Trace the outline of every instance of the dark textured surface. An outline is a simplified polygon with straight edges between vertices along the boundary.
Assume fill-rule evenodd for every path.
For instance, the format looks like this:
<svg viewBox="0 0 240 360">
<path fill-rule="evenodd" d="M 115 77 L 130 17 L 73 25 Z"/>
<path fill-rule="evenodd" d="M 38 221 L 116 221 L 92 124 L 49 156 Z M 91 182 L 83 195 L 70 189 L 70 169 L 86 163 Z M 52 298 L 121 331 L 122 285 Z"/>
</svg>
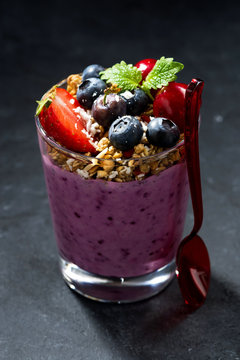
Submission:
<svg viewBox="0 0 240 360">
<path fill-rule="evenodd" d="M 106 2 L 93 3 L 67 2 L 63 5 L 56 1 L 34 5 L 30 3 L 1 1 L 1 39 L 0 156 L 0 213 L 1 219 L 0 238 L 1 242 L 0 259 L 0 359 L 9 360 L 78 360 L 183 359 L 240 360 L 240 294 L 239 265 L 240 247 L 239 234 L 240 196 L 239 135 L 240 129 L 239 84 L 240 40 L 239 5 L 229 2 L 217 5 L 193 4 L 183 1 L 158 7 L 152 3 L 131 0 L 126 3 Z M 59 274 L 56 251 L 33 118 L 35 102 L 47 88 L 68 74 L 78 72 L 91 63 L 100 63 L 107 66 L 123 59 L 132 64 L 145 57 L 159 57 L 163 55 L 171 56 L 185 64 L 185 69 L 179 76 L 179 80 L 189 82 L 194 75 L 203 78 L 206 84 L 204 92 L 200 144 L 205 217 L 201 235 L 208 246 L 212 264 L 212 280 L 208 298 L 204 306 L 197 311 L 191 313 L 183 304 L 176 280 L 160 295 L 142 303 L 121 306 L 98 304 L 76 295 L 66 287 Z M 186 230 L 191 228 L 193 218 L 189 207 Z"/>
</svg>

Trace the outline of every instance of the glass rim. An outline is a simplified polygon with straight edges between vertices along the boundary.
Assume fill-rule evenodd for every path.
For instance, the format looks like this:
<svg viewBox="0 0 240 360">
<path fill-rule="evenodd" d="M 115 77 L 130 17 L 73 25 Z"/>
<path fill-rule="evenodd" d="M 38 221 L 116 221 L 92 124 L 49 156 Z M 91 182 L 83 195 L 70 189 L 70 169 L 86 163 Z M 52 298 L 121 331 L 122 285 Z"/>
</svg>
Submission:
<svg viewBox="0 0 240 360">
<path fill-rule="evenodd" d="M 96 154 L 96 156 L 90 156 L 82 154 L 81 153 L 70 150 L 55 141 L 52 137 L 48 136 L 46 132 L 42 126 L 38 115 L 35 115 L 35 121 L 38 132 L 41 136 L 50 146 L 54 148 L 58 151 L 67 156 L 73 158 L 77 160 L 94 161 L 98 160 L 99 161 L 104 161 L 111 160 L 115 162 L 124 161 L 128 161 L 132 160 L 137 161 L 141 160 L 142 161 L 153 159 L 157 157 L 159 158 L 164 157 L 173 151 L 177 150 L 180 147 L 184 145 L 184 139 L 181 140 L 174 146 L 158 153 L 138 158 L 134 157 L 124 158 L 116 158 L 118 159 L 110 158 L 112 159 L 98 158 Z M 67 81 L 67 79 L 64 79 L 57 83 L 56 86 L 60 86 L 64 85 Z M 51 90 L 49 88 L 49 90 L 47 92 Z"/>
</svg>

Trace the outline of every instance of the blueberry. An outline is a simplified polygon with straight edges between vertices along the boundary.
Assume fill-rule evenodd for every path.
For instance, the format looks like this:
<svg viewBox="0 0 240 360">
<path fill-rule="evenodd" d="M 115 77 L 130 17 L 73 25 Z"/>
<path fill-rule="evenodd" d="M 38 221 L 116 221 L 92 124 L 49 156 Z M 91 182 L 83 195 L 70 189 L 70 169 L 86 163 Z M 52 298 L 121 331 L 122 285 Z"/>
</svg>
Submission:
<svg viewBox="0 0 240 360">
<path fill-rule="evenodd" d="M 83 81 L 79 86 L 77 92 L 77 99 L 82 106 L 87 109 L 91 109 L 92 105 L 94 101 L 99 95 L 103 93 L 106 88 L 106 83 L 103 81 L 97 78 L 90 78 L 88 79 Z"/>
<path fill-rule="evenodd" d="M 109 139 L 113 146 L 122 151 L 126 151 L 131 149 L 140 142 L 143 135 L 143 129 L 141 124 L 139 120 L 132 116 L 126 115 L 115 120 L 112 124 L 109 130 Z"/>
<path fill-rule="evenodd" d="M 116 94 L 111 94 L 107 95 L 101 95 L 94 101 L 92 109 L 92 115 L 97 122 L 105 128 L 109 127 L 111 124 L 117 117 L 122 116 L 126 114 L 127 105 L 124 99 L 118 95 Z"/>
<path fill-rule="evenodd" d="M 151 120 L 148 125 L 146 135 L 149 142 L 153 145 L 161 147 L 172 147 L 176 144 L 179 139 L 180 135 L 180 132 L 178 127 L 175 123 L 168 119 L 159 117 Z"/>
<path fill-rule="evenodd" d="M 93 64 L 88 66 L 83 70 L 82 75 L 82 79 L 83 81 L 89 78 L 93 78 L 92 77 L 96 78 L 100 78 L 99 72 L 104 71 L 104 67 L 100 65 L 96 64 Z"/>
<path fill-rule="evenodd" d="M 145 92 L 141 89 L 137 88 L 132 93 L 129 91 L 122 93 L 121 96 L 126 100 L 127 104 L 127 114 L 134 115 L 138 115 L 145 111 L 147 106 L 149 102 L 149 98 Z"/>
</svg>

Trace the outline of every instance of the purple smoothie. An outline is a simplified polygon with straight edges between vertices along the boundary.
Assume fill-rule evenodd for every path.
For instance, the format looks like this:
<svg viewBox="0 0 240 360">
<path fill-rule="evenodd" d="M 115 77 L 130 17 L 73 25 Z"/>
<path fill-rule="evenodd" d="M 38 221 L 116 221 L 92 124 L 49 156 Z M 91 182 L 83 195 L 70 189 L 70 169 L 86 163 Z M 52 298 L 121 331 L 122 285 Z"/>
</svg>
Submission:
<svg viewBox="0 0 240 360">
<path fill-rule="evenodd" d="M 178 163 L 165 170 L 158 175 L 154 175 L 140 181 L 133 181 L 120 183 L 95 179 L 84 179 L 79 175 L 62 169 L 52 161 L 50 157 L 42 152 L 43 164 L 56 237 L 59 250 L 61 257 L 89 272 L 104 276 L 131 277 L 146 274 L 164 266 L 174 260 L 179 243 L 182 237 L 189 192 L 186 166 L 185 162 Z"/>
</svg>

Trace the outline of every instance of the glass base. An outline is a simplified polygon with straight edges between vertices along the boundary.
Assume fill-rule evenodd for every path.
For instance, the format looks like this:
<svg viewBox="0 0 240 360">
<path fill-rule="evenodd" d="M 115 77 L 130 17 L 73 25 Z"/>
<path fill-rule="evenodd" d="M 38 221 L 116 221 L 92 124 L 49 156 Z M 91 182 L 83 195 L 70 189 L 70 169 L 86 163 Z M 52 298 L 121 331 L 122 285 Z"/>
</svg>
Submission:
<svg viewBox="0 0 240 360">
<path fill-rule="evenodd" d="M 134 302 L 146 299 L 157 294 L 165 288 L 172 280 L 175 276 L 176 265 L 174 260 L 163 267 L 154 271 L 154 272 L 144 275 L 136 277 L 121 278 L 100 276 L 86 271 L 80 268 L 76 265 L 67 261 L 60 257 L 60 268 L 64 279 L 70 288 L 82 295 L 93 300 L 103 302 L 126 303 Z"/>
</svg>

